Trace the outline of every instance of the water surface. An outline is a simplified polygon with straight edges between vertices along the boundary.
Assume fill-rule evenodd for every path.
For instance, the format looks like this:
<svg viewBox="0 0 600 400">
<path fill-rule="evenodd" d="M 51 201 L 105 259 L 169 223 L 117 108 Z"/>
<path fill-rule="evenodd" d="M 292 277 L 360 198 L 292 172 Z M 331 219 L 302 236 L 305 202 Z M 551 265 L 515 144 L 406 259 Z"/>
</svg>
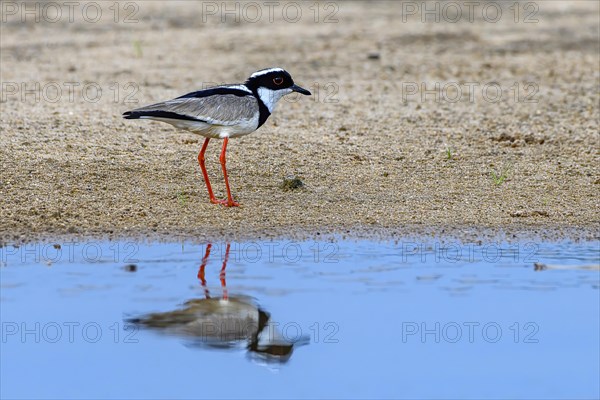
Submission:
<svg viewBox="0 0 600 400">
<path fill-rule="evenodd" d="M 2 345 L 1 372 L 2 398 L 301 398 L 598 398 L 600 394 L 600 282 L 598 242 L 463 243 L 449 240 L 405 241 L 269 242 L 195 244 L 188 243 L 146 244 L 131 242 L 43 243 L 0 249 Z M 236 299 L 243 299 L 244 332 L 232 334 L 238 324 L 230 312 L 203 317 Z M 185 309 L 195 304 L 195 326 Z M 161 323 L 143 324 L 153 314 Z M 226 325 L 218 325 L 223 314 L 229 318 Z"/>
</svg>

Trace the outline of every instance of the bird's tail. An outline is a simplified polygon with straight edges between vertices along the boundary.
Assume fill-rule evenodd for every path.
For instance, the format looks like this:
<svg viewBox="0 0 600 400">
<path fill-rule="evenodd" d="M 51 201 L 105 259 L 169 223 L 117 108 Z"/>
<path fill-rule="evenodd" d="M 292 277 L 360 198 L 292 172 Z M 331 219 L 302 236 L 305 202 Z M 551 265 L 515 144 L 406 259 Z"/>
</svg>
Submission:
<svg viewBox="0 0 600 400">
<path fill-rule="evenodd" d="M 123 118 L 128 119 L 139 119 L 142 115 L 143 117 L 143 113 L 135 111 L 128 111 L 124 113 L 123 114 Z"/>
</svg>

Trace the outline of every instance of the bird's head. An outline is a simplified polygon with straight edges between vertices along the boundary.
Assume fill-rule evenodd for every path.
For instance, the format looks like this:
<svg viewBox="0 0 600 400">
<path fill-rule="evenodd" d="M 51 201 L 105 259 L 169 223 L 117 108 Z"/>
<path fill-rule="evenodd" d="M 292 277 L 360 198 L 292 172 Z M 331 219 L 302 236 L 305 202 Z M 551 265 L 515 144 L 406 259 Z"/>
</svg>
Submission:
<svg viewBox="0 0 600 400">
<path fill-rule="evenodd" d="M 284 96 L 293 92 L 297 92 L 306 95 L 312 95 L 309 91 L 295 84 L 290 74 L 282 68 L 271 68 L 258 71 L 252 74 L 245 83 L 248 88 L 258 95 L 272 114 L 277 102 Z"/>
</svg>

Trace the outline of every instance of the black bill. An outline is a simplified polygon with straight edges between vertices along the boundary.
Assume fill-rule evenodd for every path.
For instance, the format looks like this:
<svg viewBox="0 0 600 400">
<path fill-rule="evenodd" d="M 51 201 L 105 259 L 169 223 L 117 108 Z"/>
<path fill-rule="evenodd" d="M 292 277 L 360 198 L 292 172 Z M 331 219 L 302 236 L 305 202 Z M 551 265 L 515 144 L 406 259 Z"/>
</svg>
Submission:
<svg viewBox="0 0 600 400">
<path fill-rule="evenodd" d="M 304 95 L 311 95 L 311 92 L 295 84 L 291 86 L 291 89 L 296 92 L 300 93 Z"/>
</svg>

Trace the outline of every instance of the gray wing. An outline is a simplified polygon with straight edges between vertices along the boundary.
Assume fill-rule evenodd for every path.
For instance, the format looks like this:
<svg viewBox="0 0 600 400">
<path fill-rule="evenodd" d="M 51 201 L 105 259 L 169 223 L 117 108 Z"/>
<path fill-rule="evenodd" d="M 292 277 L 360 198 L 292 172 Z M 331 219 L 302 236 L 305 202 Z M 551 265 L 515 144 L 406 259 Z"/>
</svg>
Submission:
<svg viewBox="0 0 600 400">
<path fill-rule="evenodd" d="M 226 94 L 222 95 L 215 95 L 198 98 L 179 98 L 139 108 L 131 112 L 142 114 L 146 112 L 159 111 L 170 113 L 174 113 L 186 117 L 201 120 L 216 125 L 222 125 L 229 126 L 238 124 L 242 120 L 250 120 L 254 118 L 258 112 L 258 102 L 254 96 L 238 96 L 231 94 Z"/>
</svg>

